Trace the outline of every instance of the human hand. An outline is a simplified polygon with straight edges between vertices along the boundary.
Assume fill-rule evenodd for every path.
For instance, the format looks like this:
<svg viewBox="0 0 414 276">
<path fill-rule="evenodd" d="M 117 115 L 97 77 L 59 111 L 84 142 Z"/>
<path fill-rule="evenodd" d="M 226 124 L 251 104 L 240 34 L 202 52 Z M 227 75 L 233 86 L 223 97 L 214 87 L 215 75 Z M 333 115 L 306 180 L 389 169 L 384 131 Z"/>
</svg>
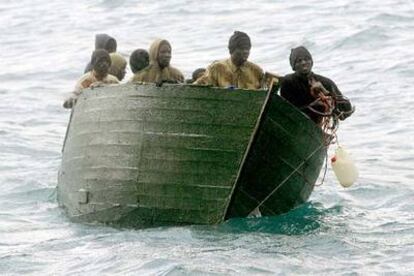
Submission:
<svg viewBox="0 0 414 276">
<path fill-rule="evenodd" d="M 64 101 L 63 106 L 64 108 L 68 109 L 72 108 L 76 103 L 77 99 L 78 98 L 70 97 L 68 98 Z"/>
</svg>

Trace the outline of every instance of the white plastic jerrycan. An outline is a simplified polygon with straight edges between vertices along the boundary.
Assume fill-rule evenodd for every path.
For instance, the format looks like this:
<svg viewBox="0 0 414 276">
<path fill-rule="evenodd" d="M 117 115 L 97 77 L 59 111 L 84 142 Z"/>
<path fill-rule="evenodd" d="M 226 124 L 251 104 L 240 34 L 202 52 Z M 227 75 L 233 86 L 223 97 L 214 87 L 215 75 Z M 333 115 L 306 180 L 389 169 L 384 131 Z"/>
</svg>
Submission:
<svg viewBox="0 0 414 276">
<path fill-rule="evenodd" d="M 335 151 L 335 155 L 331 158 L 331 162 L 332 168 L 340 184 L 344 187 L 350 187 L 357 179 L 359 174 L 354 162 L 347 152 L 342 147 L 338 146 L 338 147 Z"/>
</svg>

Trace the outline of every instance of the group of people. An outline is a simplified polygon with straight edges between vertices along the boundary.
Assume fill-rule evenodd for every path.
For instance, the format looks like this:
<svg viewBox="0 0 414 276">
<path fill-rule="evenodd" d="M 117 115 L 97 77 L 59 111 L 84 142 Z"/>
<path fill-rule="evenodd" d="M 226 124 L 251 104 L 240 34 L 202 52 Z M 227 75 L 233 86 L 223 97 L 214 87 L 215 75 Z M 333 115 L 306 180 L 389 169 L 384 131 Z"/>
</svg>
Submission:
<svg viewBox="0 0 414 276">
<path fill-rule="evenodd" d="M 312 72 L 313 60 L 309 51 L 302 46 L 292 49 L 289 59 L 294 72 L 283 77 L 269 72 L 264 72 L 262 68 L 248 60 L 251 47 L 250 37 L 245 32 L 235 31 L 230 38 L 228 43 L 229 57 L 222 60 L 215 61 L 206 68 L 199 68 L 194 71 L 190 80 L 185 80 L 183 73 L 170 64 L 172 47 L 168 40 L 158 39 L 153 42 L 148 52 L 143 49 L 137 49 L 130 55 L 129 64 L 133 75 L 129 82 L 134 83 L 155 83 L 159 85 L 166 82 L 171 83 L 183 83 L 199 85 L 210 85 L 215 87 L 247 89 L 251 90 L 264 89 L 271 89 L 274 83 L 280 84 L 280 95 L 307 114 L 315 123 L 320 124 L 324 116 L 336 115 L 339 119 L 344 120 L 353 113 L 353 108 L 349 100 L 344 97 L 334 82 L 323 76 Z M 71 96 L 65 100 L 63 107 L 72 108 L 83 89 L 108 84 L 118 84 L 125 76 L 127 61 L 120 54 L 116 52 L 117 44 L 115 39 L 105 34 L 96 34 L 95 48 L 90 61 L 85 70 L 85 74 L 79 79 Z"/>
</svg>

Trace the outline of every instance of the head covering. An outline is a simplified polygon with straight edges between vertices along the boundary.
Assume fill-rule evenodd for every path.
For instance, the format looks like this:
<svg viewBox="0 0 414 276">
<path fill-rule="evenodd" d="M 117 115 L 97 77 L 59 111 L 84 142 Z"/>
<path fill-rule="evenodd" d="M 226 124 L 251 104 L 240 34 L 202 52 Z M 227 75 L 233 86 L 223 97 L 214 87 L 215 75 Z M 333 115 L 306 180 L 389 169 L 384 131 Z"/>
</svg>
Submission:
<svg viewBox="0 0 414 276">
<path fill-rule="evenodd" d="M 120 82 L 123 78 L 125 73 L 125 70 L 127 63 L 126 59 L 124 57 L 117 53 L 112 53 L 110 54 L 111 62 L 111 66 L 109 69 L 109 73 L 112 75 L 116 76 Z"/>
<path fill-rule="evenodd" d="M 114 46 L 114 49 L 112 50 L 116 51 L 117 45 L 117 44 L 116 40 L 112 37 L 106 34 L 97 34 L 95 37 L 95 49 L 104 49 L 108 51 L 108 52 L 113 49 L 109 49 L 110 43 L 112 42 Z"/>
<path fill-rule="evenodd" d="M 290 57 L 289 58 L 292 69 L 294 70 L 295 64 L 297 59 L 300 58 L 306 57 L 311 59 L 312 61 L 312 57 L 309 51 L 303 46 L 299 46 L 299 47 L 291 49 Z"/>
<path fill-rule="evenodd" d="M 111 64 L 111 59 L 109 54 L 106 50 L 102 49 L 96 49 L 92 54 L 91 59 L 91 63 L 92 67 L 95 66 L 96 62 L 100 59 L 103 58 L 107 58 Z"/>
<path fill-rule="evenodd" d="M 163 39 L 157 39 L 151 44 L 149 52 L 150 64 L 153 65 L 157 65 L 158 67 L 158 56 L 161 45 L 166 44 L 171 48 L 171 46 L 169 42 L 167 40 Z"/>
<path fill-rule="evenodd" d="M 235 31 L 233 35 L 230 37 L 229 41 L 228 48 L 231 54 L 236 48 L 246 47 L 251 48 L 251 42 L 249 37 L 246 33 L 238 31 Z"/>
<path fill-rule="evenodd" d="M 137 49 L 133 51 L 130 57 L 129 62 L 132 72 L 135 73 L 145 68 L 149 63 L 149 55 L 147 51 L 143 49 Z"/>
</svg>

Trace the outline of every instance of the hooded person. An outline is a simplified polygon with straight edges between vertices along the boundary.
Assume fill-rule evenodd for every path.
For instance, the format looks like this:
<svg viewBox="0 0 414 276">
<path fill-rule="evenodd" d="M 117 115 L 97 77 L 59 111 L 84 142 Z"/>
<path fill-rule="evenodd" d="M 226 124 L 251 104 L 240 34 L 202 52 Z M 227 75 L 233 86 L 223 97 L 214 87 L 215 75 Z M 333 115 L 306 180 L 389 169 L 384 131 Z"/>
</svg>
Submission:
<svg viewBox="0 0 414 276">
<path fill-rule="evenodd" d="M 140 82 L 155 83 L 160 84 L 164 82 L 179 83 L 184 82 L 184 76 L 179 70 L 175 68 L 170 65 L 171 55 L 171 47 L 170 43 L 166 40 L 162 39 L 156 39 L 152 44 L 149 51 L 149 66 L 137 73 L 132 77 L 131 82 Z"/>
<path fill-rule="evenodd" d="M 251 42 L 249 37 L 245 32 L 235 31 L 229 40 L 228 46 L 230 57 L 222 60 L 216 61 L 209 65 L 205 73 L 193 83 L 195 84 L 206 85 L 210 85 L 218 87 L 248 89 L 259 89 L 264 88 L 266 81 L 264 72 L 261 67 L 247 60 L 249 56 L 251 47 Z"/>
<path fill-rule="evenodd" d="M 96 34 L 95 39 L 95 50 L 99 49 L 103 49 L 107 51 L 109 54 L 117 51 L 117 44 L 116 40 L 112 37 L 106 34 Z M 90 62 L 89 62 L 86 67 L 84 71 L 84 73 L 86 73 L 92 70 L 92 66 Z"/>
<path fill-rule="evenodd" d="M 109 69 L 109 74 L 115 76 L 120 81 L 122 81 L 125 75 L 126 71 L 127 62 L 125 58 L 121 55 L 117 53 L 111 53 L 110 55 L 111 61 L 111 65 Z"/>
<path fill-rule="evenodd" d="M 129 59 L 129 63 L 130 65 L 131 71 L 135 74 L 147 67 L 149 64 L 149 56 L 148 52 L 144 49 L 137 49 L 133 51 Z"/>
<path fill-rule="evenodd" d="M 300 109 L 316 123 L 321 123 L 324 116 L 331 112 L 341 120 L 345 119 L 352 114 L 354 110 L 349 100 L 343 96 L 335 83 L 330 79 L 321 75 L 316 74 L 312 71 L 313 63 L 313 58 L 309 51 L 304 46 L 302 46 L 292 49 L 289 58 L 290 64 L 294 73 L 289 74 L 284 77 L 281 82 L 281 96 Z"/>
<path fill-rule="evenodd" d="M 63 108 L 72 108 L 75 103 L 76 103 L 77 99 L 81 94 L 84 89 L 91 87 L 95 87 L 107 84 L 115 84 L 119 83 L 118 79 L 115 76 L 108 74 L 109 69 L 111 65 L 111 58 L 108 52 L 102 49 L 98 49 L 93 52 L 91 59 L 92 71 L 85 74 L 79 79 L 72 94 L 64 101 Z"/>
</svg>

